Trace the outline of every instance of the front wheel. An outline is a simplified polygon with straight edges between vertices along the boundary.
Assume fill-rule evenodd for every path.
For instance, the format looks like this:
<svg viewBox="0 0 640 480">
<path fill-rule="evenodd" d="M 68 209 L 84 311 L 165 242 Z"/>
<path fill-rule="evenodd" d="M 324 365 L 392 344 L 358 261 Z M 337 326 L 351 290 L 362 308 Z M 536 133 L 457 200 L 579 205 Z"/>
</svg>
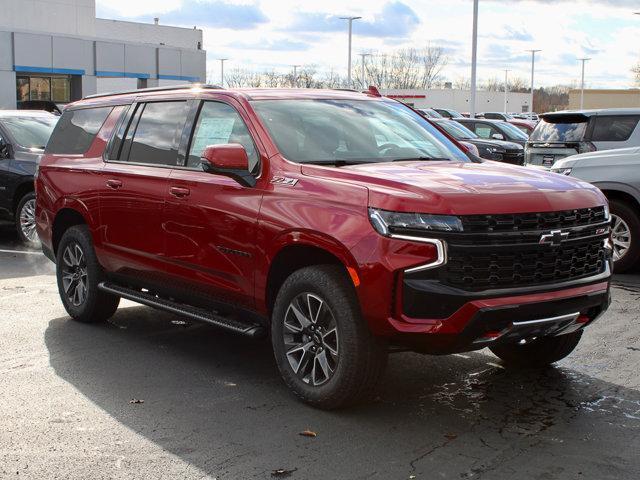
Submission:
<svg viewBox="0 0 640 480">
<path fill-rule="evenodd" d="M 612 240 L 614 267 L 616 273 L 622 273 L 631 269 L 640 262 L 640 214 L 627 203 L 616 200 L 610 200 Z"/>
<path fill-rule="evenodd" d="M 40 241 L 36 229 L 36 219 L 35 214 L 36 200 L 34 191 L 23 196 L 19 202 L 16 211 L 15 219 L 16 223 L 16 228 L 19 239 L 24 245 L 30 248 L 38 248 L 40 245 Z"/>
<path fill-rule="evenodd" d="M 323 265 L 304 268 L 295 272 L 285 281 L 276 298 L 272 318 L 271 339 L 278 368 L 286 384 L 300 399 L 318 408 L 329 409 L 344 407 L 357 403 L 371 396 L 386 364 L 387 352 L 385 344 L 373 336 L 361 315 L 354 288 L 340 267 Z"/>
<path fill-rule="evenodd" d="M 582 335 L 582 331 L 577 331 L 572 333 L 550 337 L 544 337 L 525 344 L 506 344 L 490 347 L 491 351 L 504 362 L 507 367 L 528 368 L 539 368 L 547 366 L 564 358 L 572 352 L 578 344 Z"/>
<path fill-rule="evenodd" d="M 57 248 L 56 273 L 59 292 L 63 305 L 70 316 L 76 321 L 90 323 L 105 321 L 114 314 L 119 304 L 120 298 L 99 290 L 98 285 L 103 280 L 103 273 L 93 248 L 91 235 L 86 224 L 70 227 L 63 235 Z"/>
</svg>

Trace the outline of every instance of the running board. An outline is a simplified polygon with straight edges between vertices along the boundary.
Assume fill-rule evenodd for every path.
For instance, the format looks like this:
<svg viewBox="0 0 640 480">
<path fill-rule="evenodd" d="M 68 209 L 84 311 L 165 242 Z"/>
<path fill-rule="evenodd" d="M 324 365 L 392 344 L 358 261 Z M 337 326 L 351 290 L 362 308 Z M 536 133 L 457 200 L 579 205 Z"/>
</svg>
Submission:
<svg viewBox="0 0 640 480">
<path fill-rule="evenodd" d="M 267 335 L 264 327 L 258 324 L 245 322 L 240 321 L 236 319 L 223 316 L 216 313 L 170 300 L 158 297 L 149 293 L 124 287 L 108 282 L 102 282 L 97 286 L 101 290 L 112 294 L 141 304 L 187 317 L 199 321 L 203 322 L 253 338 L 261 338 Z"/>
</svg>

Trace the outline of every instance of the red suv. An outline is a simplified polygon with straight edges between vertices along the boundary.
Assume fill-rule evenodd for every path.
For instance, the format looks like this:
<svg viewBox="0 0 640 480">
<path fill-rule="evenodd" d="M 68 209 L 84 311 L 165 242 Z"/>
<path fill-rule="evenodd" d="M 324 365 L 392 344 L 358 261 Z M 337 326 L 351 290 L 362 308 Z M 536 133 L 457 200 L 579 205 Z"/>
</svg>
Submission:
<svg viewBox="0 0 640 480">
<path fill-rule="evenodd" d="M 304 90 L 230 90 L 203 86 L 144 90 L 89 97 L 66 108 L 48 144 L 36 178 L 37 228 L 46 255 L 56 263 L 60 297 L 71 318 L 84 322 L 101 322 L 114 314 L 121 297 L 254 337 L 270 335 L 277 364 L 287 385 L 304 401 L 324 409 L 349 405 L 371 394 L 383 371 L 388 351 L 408 350 L 435 355 L 489 348 L 509 366 L 542 366 L 566 357 L 579 342 L 583 329 L 608 308 L 611 260 L 608 203 L 597 187 L 563 176 L 509 165 L 469 160 L 454 142 L 410 108 L 372 92 Z"/>
</svg>

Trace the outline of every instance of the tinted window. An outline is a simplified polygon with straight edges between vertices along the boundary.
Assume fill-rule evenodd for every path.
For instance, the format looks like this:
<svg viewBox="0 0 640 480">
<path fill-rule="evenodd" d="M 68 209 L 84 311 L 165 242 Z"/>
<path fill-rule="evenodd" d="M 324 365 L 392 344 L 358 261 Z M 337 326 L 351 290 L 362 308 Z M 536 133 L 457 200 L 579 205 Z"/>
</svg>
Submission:
<svg viewBox="0 0 640 480">
<path fill-rule="evenodd" d="M 509 138 L 517 140 L 527 140 L 529 136 L 525 134 L 519 129 L 515 126 L 509 123 L 504 122 L 500 124 L 500 128 L 505 131 Z"/>
<path fill-rule="evenodd" d="M 207 146 L 212 145 L 235 143 L 243 145 L 249 159 L 249 171 L 256 171 L 258 163 L 258 155 L 249 132 L 241 117 L 234 108 L 226 104 L 218 102 L 204 102 L 196 126 L 192 141 L 187 163 L 188 167 L 199 167 L 201 154 Z"/>
<path fill-rule="evenodd" d="M 466 127 L 455 121 L 442 121 L 437 124 L 443 127 L 450 135 L 459 140 L 479 138 L 477 135 Z"/>
<path fill-rule="evenodd" d="M 591 141 L 624 141 L 628 140 L 637 125 L 640 118 L 639 116 L 604 116 L 602 117 L 597 117 L 596 116 Z"/>
<path fill-rule="evenodd" d="M 578 142 L 583 140 L 588 123 L 588 117 L 582 116 L 567 116 L 565 117 L 544 119 L 536 126 L 529 139 L 533 141 L 556 142 Z"/>
<path fill-rule="evenodd" d="M 4 117 L 0 121 L 14 139 L 17 144 L 25 148 L 31 148 L 44 149 L 59 118 L 53 116 L 36 116 L 14 117 Z"/>
<path fill-rule="evenodd" d="M 178 146 L 187 115 L 187 101 L 177 101 L 175 102 L 159 102 L 147 103 L 143 109 L 132 139 L 128 161 L 138 163 L 165 165 L 176 165 Z"/>
<path fill-rule="evenodd" d="M 82 154 L 87 151 L 104 122 L 112 110 L 112 107 L 99 107 L 64 111 L 57 124 L 46 147 L 46 152 L 54 154 Z"/>
</svg>

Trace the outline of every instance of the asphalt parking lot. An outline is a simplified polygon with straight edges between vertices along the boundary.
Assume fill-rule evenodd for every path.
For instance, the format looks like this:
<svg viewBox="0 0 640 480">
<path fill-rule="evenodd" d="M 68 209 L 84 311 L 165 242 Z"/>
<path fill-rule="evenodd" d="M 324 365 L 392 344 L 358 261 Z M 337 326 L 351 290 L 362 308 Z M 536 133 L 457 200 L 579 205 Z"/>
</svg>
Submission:
<svg viewBox="0 0 640 480">
<path fill-rule="evenodd" d="M 339 412 L 319 412 L 296 401 L 281 382 L 267 342 L 249 340 L 124 301 L 111 321 L 103 325 L 85 325 L 69 321 L 57 296 L 53 265 L 38 252 L 20 252 L 10 231 L 0 229 L 0 478 L 48 478 L 259 479 L 280 478 L 303 479 L 507 479 L 639 479 L 640 471 L 640 274 L 616 277 L 611 310 L 587 331 L 577 351 L 557 366 L 540 372 L 507 372 L 489 351 L 445 357 L 431 357 L 405 353 L 392 355 L 379 396 L 373 404 Z M 299 435 L 307 429 L 316 433 L 315 437 Z"/>
</svg>

